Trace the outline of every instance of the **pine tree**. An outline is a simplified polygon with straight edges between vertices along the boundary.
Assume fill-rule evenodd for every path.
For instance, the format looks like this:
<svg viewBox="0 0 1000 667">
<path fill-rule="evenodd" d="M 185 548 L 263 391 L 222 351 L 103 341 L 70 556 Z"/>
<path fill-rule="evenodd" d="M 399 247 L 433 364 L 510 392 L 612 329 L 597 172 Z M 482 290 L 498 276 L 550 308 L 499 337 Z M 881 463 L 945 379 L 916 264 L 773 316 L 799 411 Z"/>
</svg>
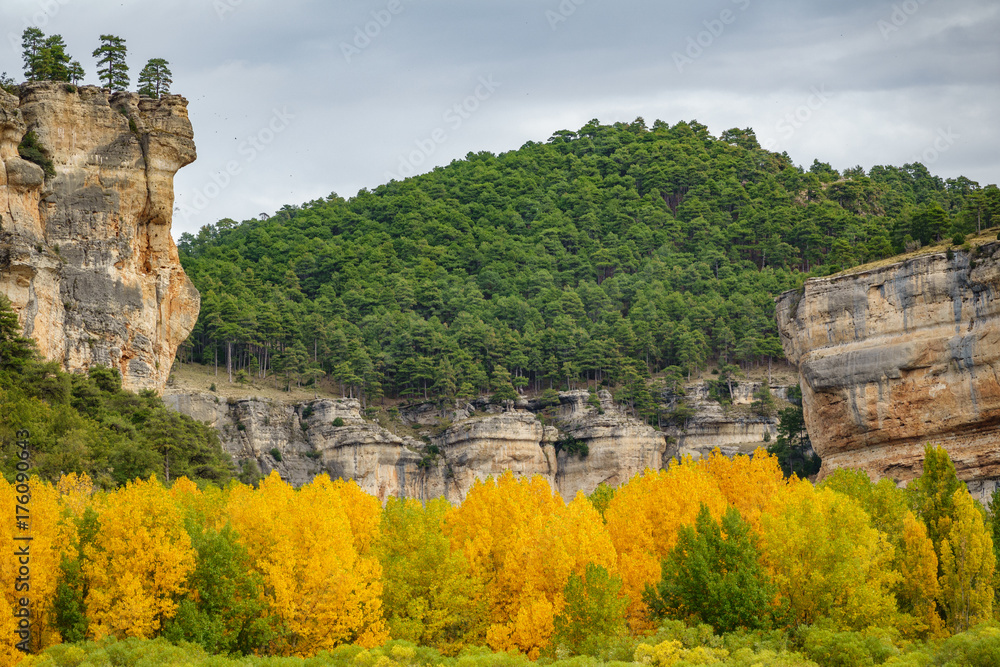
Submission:
<svg viewBox="0 0 1000 667">
<path fill-rule="evenodd" d="M 79 83 L 81 79 L 83 79 L 85 75 L 85 71 L 79 61 L 74 60 L 69 64 L 68 71 L 69 80 L 75 85 Z"/>
<path fill-rule="evenodd" d="M 22 56 L 24 64 L 24 73 L 27 81 L 38 81 L 47 78 L 44 68 L 43 58 L 45 47 L 45 37 L 43 32 L 36 27 L 29 27 L 22 32 Z"/>
<path fill-rule="evenodd" d="M 62 81 L 66 82 L 70 81 L 70 66 L 71 58 L 66 52 L 66 45 L 61 35 L 56 34 L 49 37 L 45 40 L 42 53 L 42 57 L 47 76 L 46 78 L 53 81 Z"/>
<path fill-rule="evenodd" d="M 169 89 L 172 82 L 172 74 L 168 66 L 168 62 L 161 58 L 154 58 L 149 60 L 140 73 L 138 79 L 139 87 L 138 92 L 149 97 L 156 98 L 169 94 Z"/>
<path fill-rule="evenodd" d="M 128 67 L 125 60 L 127 51 L 124 39 L 113 35 L 100 35 L 102 45 L 93 51 L 92 56 L 98 59 L 98 75 L 104 86 L 114 91 L 125 91 L 129 85 Z"/>
</svg>

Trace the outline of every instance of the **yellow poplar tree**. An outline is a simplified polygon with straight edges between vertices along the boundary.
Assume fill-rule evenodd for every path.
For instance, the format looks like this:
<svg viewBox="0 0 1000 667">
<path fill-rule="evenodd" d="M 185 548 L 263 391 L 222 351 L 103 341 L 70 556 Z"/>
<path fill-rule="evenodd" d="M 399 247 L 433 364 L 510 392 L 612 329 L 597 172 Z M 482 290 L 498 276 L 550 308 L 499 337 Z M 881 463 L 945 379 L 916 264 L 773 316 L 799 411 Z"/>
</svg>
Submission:
<svg viewBox="0 0 1000 667">
<path fill-rule="evenodd" d="M 763 559 L 781 596 L 787 601 L 795 623 L 811 624 L 824 617 L 831 618 L 840 628 L 857 629 L 894 622 L 897 611 L 891 588 L 900 578 L 891 568 L 894 552 L 884 535 L 871 526 L 869 517 L 856 500 L 827 488 L 816 489 L 807 481 L 792 481 L 773 513 L 763 517 Z"/>
<path fill-rule="evenodd" d="M 939 595 L 938 560 L 924 524 L 916 518 L 912 512 L 908 512 L 904 515 L 900 546 L 897 551 L 896 562 L 901 577 L 895 588 L 897 601 L 901 612 L 910 616 L 912 626 L 909 630 L 915 635 L 938 634 L 942 628 L 941 619 L 937 612 L 936 601 Z"/>
<path fill-rule="evenodd" d="M 29 605 L 32 639 L 29 646 L 33 652 L 62 641 L 54 625 L 51 607 L 59 577 L 59 567 L 66 538 L 60 520 L 59 493 L 52 485 L 24 475 L 11 484 L 0 476 L 0 505 L 3 509 L 5 519 L 0 522 L 0 586 L 2 593 L 0 627 L 4 634 L 0 639 L 0 656 L 7 660 L 19 654 L 15 646 L 20 640 L 14 632 L 19 621 L 13 615 L 22 599 L 29 601 Z M 22 526 L 16 523 L 17 505 L 28 509 L 28 517 Z M 27 574 L 22 573 L 21 566 L 27 567 Z"/>
<path fill-rule="evenodd" d="M 759 448 L 750 456 L 739 455 L 731 458 L 723 455 L 719 449 L 714 449 L 710 456 L 699 464 L 707 470 L 715 480 L 727 503 L 738 510 L 743 519 L 749 523 L 756 533 L 761 531 L 761 516 L 771 510 L 777 500 L 783 493 L 787 483 L 776 456 L 769 454 L 764 448 Z"/>
<path fill-rule="evenodd" d="M 354 543 L 374 540 L 367 536 L 355 537 L 342 495 L 325 474 L 296 491 L 273 472 L 257 489 L 242 486 L 233 488 L 229 495 L 228 510 L 231 520 L 256 569 L 264 578 L 267 598 L 274 614 L 282 620 L 288 632 L 271 648 L 274 652 L 290 655 L 307 656 L 353 641 L 372 647 L 388 638 L 381 621 L 372 624 L 368 614 L 381 592 L 380 569 L 371 568 L 357 553 Z"/>
<path fill-rule="evenodd" d="M 615 572 L 615 552 L 599 515 L 584 495 L 579 495 L 568 507 L 543 478 L 517 479 L 509 471 L 499 478 L 476 483 L 463 504 L 448 513 L 445 528 L 453 547 L 464 552 L 473 577 L 484 582 L 489 627 L 486 633 L 487 644 L 498 651 L 521 650 L 534 659 L 549 642 L 554 631 L 554 619 L 564 606 L 563 591 L 571 573 L 583 575 L 589 562 L 595 562 Z"/>
<path fill-rule="evenodd" d="M 97 506 L 100 528 L 92 544 L 85 547 L 82 571 L 89 587 L 85 602 L 91 633 L 96 640 L 105 636 L 151 638 L 161 630 L 164 621 L 172 617 L 176 611 L 178 598 L 186 591 L 185 580 L 195 565 L 195 555 L 183 523 L 183 513 L 169 493 L 154 476 L 147 480 L 137 480 L 107 495 Z"/>
<path fill-rule="evenodd" d="M 964 485 L 953 494 L 953 518 L 947 534 L 941 542 L 941 598 L 947 613 L 947 623 L 954 632 L 961 632 L 992 617 L 993 590 L 992 586 L 995 567 L 995 558 L 992 539 L 981 514 Z"/>
<path fill-rule="evenodd" d="M 635 477 L 618 490 L 605 511 L 606 526 L 618 555 L 618 568 L 623 581 L 623 592 L 629 599 L 628 619 L 631 627 L 636 630 L 648 627 L 648 609 L 641 599 L 646 586 L 658 584 L 661 577 L 661 560 L 666 557 L 677 540 L 678 529 L 682 525 L 694 523 L 702 503 L 707 506 L 713 518 L 718 520 L 726 509 L 726 501 L 715 478 L 707 469 L 688 460 L 665 471 L 648 471 Z"/>
</svg>

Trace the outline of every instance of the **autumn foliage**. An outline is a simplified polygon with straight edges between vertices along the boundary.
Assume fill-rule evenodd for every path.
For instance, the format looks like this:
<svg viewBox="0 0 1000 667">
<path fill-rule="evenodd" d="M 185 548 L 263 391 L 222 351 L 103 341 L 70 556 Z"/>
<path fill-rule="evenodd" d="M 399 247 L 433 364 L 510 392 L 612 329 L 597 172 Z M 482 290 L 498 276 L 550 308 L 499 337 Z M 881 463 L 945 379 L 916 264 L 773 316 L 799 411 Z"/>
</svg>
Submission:
<svg viewBox="0 0 1000 667">
<path fill-rule="evenodd" d="M 659 664 L 695 650 L 661 634 L 669 619 L 713 622 L 726 630 L 813 627 L 801 635 L 818 656 L 852 635 L 886 627 L 911 640 L 963 631 L 993 616 L 995 561 L 992 525 L 956 477 L 945 452 L 928 448 L 926 474 L 904 491 L 885 480 L 875 485 L 862 473 L 841 470 L 819 485 L 783 476 L 775 458 L 759 450 L 753 457 L 687 459 L 660 471 L 646 471 L 620 487 L 565 501 L 541 477 L 525 478 L 509 473 L 475 483 L 461 504 L 392 499 L 384 506 L 353 483 L 321 476 L 297 490 L 273 474 L 255 488 L 234 483 L 224 488 L 178 479 L 167 488 L 156 477 L 132 482 L 114 491 L 98 491 L 86 476 L 68 475 L 54 485 L 31 479 L 13 483 L 0 479 L 0 503 L 11 517 L 15 506 L 29 500 L 31 523 L 0 522 L 0 550 L 9 553 L 31 536 L 31 651 L 80 639 L 164 637 L 199 644 L 211 653 L 310 656 L 351 644 L 370 650 L 398 638 L 454 656 L 472 645 L 534 657 L 580 651 L 595 638 L 660 630 L 641 658 Z M 0 561 L 0 665 L 18 661 L 15 610 L 21 602 L 18 563 L 6 557 Z"/>
</svg>

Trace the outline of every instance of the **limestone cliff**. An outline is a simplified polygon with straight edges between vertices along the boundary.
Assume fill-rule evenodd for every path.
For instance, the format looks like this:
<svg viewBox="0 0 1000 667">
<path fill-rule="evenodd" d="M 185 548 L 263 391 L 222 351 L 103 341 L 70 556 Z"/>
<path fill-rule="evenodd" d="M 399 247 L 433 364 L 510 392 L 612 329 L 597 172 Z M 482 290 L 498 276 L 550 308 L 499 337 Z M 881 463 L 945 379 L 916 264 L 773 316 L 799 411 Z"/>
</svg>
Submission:
<svg viewBox="0 0 1000 667">
<path fill-rule="evenodd" d="M 60 361 L 67 370 L 81 370 L 96 364 L 120 368 L 125 388 L 163 390 L 177 348 L 193 328 L 199 311 L 199 295 L 183 271 L 170 233 L 174 173 L 197 157 L 185 99 L 176 95 L 157 100 L 88 86 L 77 88 L 59 83 L 29 83 L 21 86 L 19 98 L 0 90 L 0 291 L 10 298 L 24 328 L 46 358 Z M 55 170 L 47 177 L 42 168 L 19 157 L 17 148 L 27 131 L 32 131 Z"/>
<path fill-rule="evenodd" d="M 777 317 L 786 356 L 799 367 L 805 419 L 813 446 L 824 462 L 821 477 L 838 467 L 862 468 L 874 476 L 906 481 L 920 474 L 925 443 L 941 444 L 949 451 L 961 479 L 980 483 L 1000 476 L 1000 326 L 996 296 L 1000 281 L 1000 243 L 992 242 L 966 252 L 924 254 L 892 265 L 838 276 L 808 280 L 803 291 L 785 293 L 777 300 Z"/>
<path fill-rule="evenodd" d="M 603 391 L 596 406 L 586 391 L 562 392 L 558 406 L 544 406 L 523 400 L 516 407 L 504 408 L 480 400 L 448 411 L 442 422 L 440 410 L 424 405 L 401 411 L 397 431 L 416 427 L 420 439 L 401 436 L 362 417 L 357 399 L 321 399 L 297 405 L 252 398 L 223 400 L 210 393 L 176 393 L 168 389 L 164 398 L 169 407 L 218 428 L 224 446 L 238 461 L 255 460 L 264 473 L 276 470 L 294 486 L 306 483 L 319 473 L 356 480 L 360 487 L 384 501 L 389 495 L 427 499 L 443 496 L 454 502 L 461 501 L 476 480 L 510 470 L 521 476 L 541 475 L 567 499 L 579 492 L 590 493 L 601 482 L 617 485 L 647 468 L 659 469 L 671 456 L 664 434 L 624 414 Z M 585 457 L 567 451 L 561 444 L 572 440 L 585 443 L 589 451 Z"/>
</svg>

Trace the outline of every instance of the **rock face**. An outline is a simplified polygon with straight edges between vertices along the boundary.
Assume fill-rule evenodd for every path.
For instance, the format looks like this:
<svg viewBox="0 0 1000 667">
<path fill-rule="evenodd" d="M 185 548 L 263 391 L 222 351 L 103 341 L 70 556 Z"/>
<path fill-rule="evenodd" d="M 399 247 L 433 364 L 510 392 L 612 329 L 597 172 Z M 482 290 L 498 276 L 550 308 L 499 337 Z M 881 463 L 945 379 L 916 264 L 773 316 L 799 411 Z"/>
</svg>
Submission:
<svg viewBox="0 0 1000 667">
<path fill-rule="evenodd" d="M 824 462 L 821 477 L 840 466 L 864 469 L 873 477 L 889 477 L 904 483 L 920 474 L 925 443 L 941 444 L 950 452 L 960 478 L 990 490 L 1000 473 L 1000 327 L 996 297 L 1000 281 L 1000 243 L 988 243 L 969 252 L 927 254 L 888 266 L 848 275 L 808 280 L 802 292 L 783 293 L 777 301 L 777 318 L 786 355 L 800 370 L 805 420 L 813 446 Z"/>
<path fill-rule="evenodd" d="M 686 388 L 687 401 L 694 413 L 683 429 L 671 429 L 668 434 L 676 439 L 679 456 L 691 455 L 697 458 L 706 456 L 717 447 L 727 456 L 750 454 L 759 447 L 766 447 L 776 439 L 778 420 L 775 416 L 761 416 L 752 414 L 749 409 L 754 400 L 754 395 L 761 387 L 763 383 L 741 382 L 733 388 L 732 407 L 727 410 L 716 401 L 710 398 L 707 384 L 699 383 Z M 787 401 L 787 385 L 771 385 L 770 390 L 773 397 L 782 401 Z"/>
<path fill-rule="evenodd" d="M 224 447 L 239 461 L 254 460 L 265 474 L 276 469 L 285 480 L 297 486 L 308 482 L 317 474 L 354 479 L 362 489 L 385 501 L 390 495 L 426 499 L 442 496 L 459 503 L 477 480 L 509 470 L 520 476 L 542 475 L 567 500 L 580 491 L 590 493 L 602 482 L 617 485 L 647 468 L 658 469 L 670 458 L 664 434 L 622 413 L 606 391 L 601 393 L 598 405 L 592 405 L 587 391 L 562 392 L 559 405 L 544 407 L 523 401 L 517 407 L 504 408 L 477 401 L 449 412 L 442 423 L 440 411 L 422 406 L 402 412 L 400 428 L 436 425 L 434 429 L 421 431 L 421 439 L 402 437 L 360 416 L 361 405 L 356 399 L 320 400 L 294 406 L 262 399 L 221 400 L 209 393 L 172 393 L 169 389 L 163 397 L 169 407 L 218 428 Z M 573 440 L 586 444 L 589 451 L 585 457 L 567 451 L 562 445 Z"/>
<path fill-rule="evenodd" d="M 175 95 L 158 100 L 86 86 L 78 88 L 59 83 L 30 83 L 22 85 L 20 99 L 0 90 L 0 291 L 10 298 L 24 328 L 46 358 L 60 361 L 67 370 L 83 370 L 95 364 L 120 368 L 125 388 L 163 390 L 176 351 L 196 323 L 200 297 L 182 269 L 170 232 L 174 173 L 197 157 L 185 99 Z M 42 168 L 19 157 L 17 147 L 28 130 L 33 131 L 56 173 L 46 177 Z"/>
</svg>

